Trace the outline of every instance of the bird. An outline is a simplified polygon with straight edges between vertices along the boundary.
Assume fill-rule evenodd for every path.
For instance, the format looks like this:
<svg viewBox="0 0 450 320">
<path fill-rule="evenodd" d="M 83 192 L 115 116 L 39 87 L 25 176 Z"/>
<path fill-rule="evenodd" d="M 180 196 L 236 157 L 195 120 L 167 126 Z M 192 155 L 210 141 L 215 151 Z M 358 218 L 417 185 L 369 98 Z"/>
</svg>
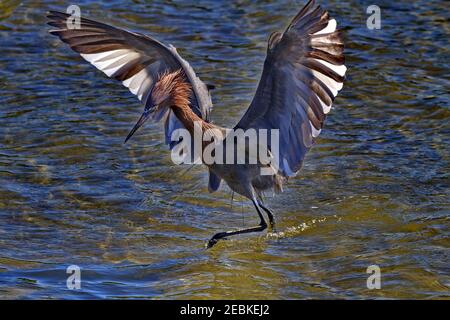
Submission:
<svg viewBox="0 0 450 320">
<path fill-rule="evenodd" d="M 257 226 L 215 233 L 206 244 L 206 248 L 211 248 L 220 240 L 236 235 L 263 231 L 268 228 L 265 213 L 272 229 L 275 225 L 275 213 L 265 205 L 263 191 L 281 192 L 288 179 L 297 175 L 303 164 L 306 155 L 321 132 L 326 118 L 338 93 L 342 89 L 347 69 L 345 65 L 343 32 L 337 29 L 336 20 L 330 17 L 329 13 L 313 0 L 309 0 L 290 22 L 284 31 L 273 32 L 268 39 L 266 54 L 261 76 L 254 96 L 247 110 L 233 129 L 279 130 L 278 165 L 271 173 L 262 175 L 261 170 L 269 165 L 260 161 L 252 164 L 219 163 L 205 164 L 209 173 L 208 190 L 213 193 L 218 190 L 223 180 L 232 191 L 243 196 L 252 202 L 260 221 Z M 193 136 L 197 123 L 202 133 L 211 131 L 226 135 L 228 129 L 211 122 L 210 115 L 213 106 L 210 87 L 200 80 L 189 63 L 180 56 L 174 46 L 165 44 L 152 37 L 81 17 L 77 28 L 69 28 L 67 22 L 71 15 L 56 11 L 48 11 L 48 25 L 54 28 L 48 32 L 56 36 L 87 61 L 111 78 L 118 80 L 136 96 L 144 106 L 144 111 L 124 141 L 127 142 L 148 119 L 164 124 L 166 142 L 171 149 L 177 144 L 169 139 L 176 129 L 185 129 Z M 223 138 L 225 149 L 233 146 L 236 141 Z M 275 147 L 269 141 L 266 148 L 269 153 Z M 244 149 L 246 159 L 250 157 L 248 149 Z M 208 143 L 202 143 L 202 148 L 207 147 Z"/>
</svg>

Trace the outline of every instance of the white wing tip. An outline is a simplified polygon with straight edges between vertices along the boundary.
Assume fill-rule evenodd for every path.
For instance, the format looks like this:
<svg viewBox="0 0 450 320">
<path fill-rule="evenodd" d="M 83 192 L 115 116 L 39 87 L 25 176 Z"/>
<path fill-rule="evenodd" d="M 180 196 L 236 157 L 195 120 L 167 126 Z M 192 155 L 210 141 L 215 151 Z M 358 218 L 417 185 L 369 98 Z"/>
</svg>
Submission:
<svg viewBox="0 0 450 320">
<path fill-rule="evenodd" d="M 330 19 L 326 27 L 323 29 L 313 34 L 316 35 L 325 34 L 334 32 L 336 30 L 337 24 L 336 20 L 334 19 Z"/>
</svg>

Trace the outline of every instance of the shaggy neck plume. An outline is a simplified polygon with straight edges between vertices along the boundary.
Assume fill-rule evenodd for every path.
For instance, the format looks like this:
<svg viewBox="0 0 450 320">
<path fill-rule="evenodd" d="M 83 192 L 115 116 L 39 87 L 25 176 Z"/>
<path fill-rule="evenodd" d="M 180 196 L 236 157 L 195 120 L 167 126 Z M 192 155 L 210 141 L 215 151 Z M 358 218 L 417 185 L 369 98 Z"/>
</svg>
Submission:
<svg viewBox="0 0 450 320">
<path fill-rule="evenodd" d="M 158 83 L 158 87 L 165 88 L 170 90 L 170 107 L 176 116 L 188 131 L 193 135 L 194 129 L 194 123 L 196 122 L 200 123 L 202 127 L 202 131 L 213 128 L 217 128 L 215 126 L 205 121 L 195 113 L 192 110 L 190 106 L 190 97 L 192 93 L 192 89 L 186 78 L 185 72 L 181 69 L 180 70 L 170 73 L 162 75 Z"/>
</svg>

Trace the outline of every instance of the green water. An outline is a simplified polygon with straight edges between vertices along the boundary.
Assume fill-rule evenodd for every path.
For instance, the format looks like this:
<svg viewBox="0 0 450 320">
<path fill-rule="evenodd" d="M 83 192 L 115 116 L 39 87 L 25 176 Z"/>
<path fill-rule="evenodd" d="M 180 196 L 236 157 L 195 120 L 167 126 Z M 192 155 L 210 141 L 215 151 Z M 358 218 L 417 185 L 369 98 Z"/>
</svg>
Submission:
<svg viewBox="0 0 450 320">
<path fill-rule="evenodd" d="M 0 1 L 0 298 L 144 298 L 167 299 L 245 298 L 256 299 L 336 298 L 450 298 L 449 245 L 449 149 L 450 145 L 449 74 L 449 13 L 446 1 L 376 1 L 382 11 L 382 30 L 368 30 L 366 25 L 368 1 L 325 1 L 321 2 L 345 31 L 348 78 L 315 148 L 309 153 L 301 173 L 288 184 L 284 193 L 266 201 L 276 214 L 278 232 L 231 238 L 206 251 L 203 244 L 216 232 L 255 224 L 258 220 L 250 203 L 236 196 L 233 203 L 227 187 L 212 195 L 207 192 L 207 172 L 201 167 L 173 166 L 159 124 L 149 124 L 124 146 L 123 141 L 143 108 L 126 88 L 110 80 L 49 34 L 44 15 L 48 9 L 65 11 L 66 1 Z M 215 84 L 213 122 L 232 127 L 246 110 L 256 87 L 265 54 L 266 41 L 270 32 L 283 29 L 302 5 L 303 1 L 225 1 L 204 0 L 189 4 L 184 1 L 78 1 L 83 15 L 154 36 L 177 47 L 205 82 Z M 66 289 L 66 267 L 74 264 L 81 267 L 82 290 Z M 377 264 L 381 270 L 381 290 L 368 290 L 366 268 Z"/>
</svg>

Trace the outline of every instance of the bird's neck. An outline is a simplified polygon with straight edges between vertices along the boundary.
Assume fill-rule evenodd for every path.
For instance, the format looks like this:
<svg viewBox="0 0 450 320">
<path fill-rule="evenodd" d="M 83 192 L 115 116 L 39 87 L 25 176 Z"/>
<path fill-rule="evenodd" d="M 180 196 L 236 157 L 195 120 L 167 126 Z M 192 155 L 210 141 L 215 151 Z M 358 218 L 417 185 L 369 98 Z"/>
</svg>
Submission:
<svg viewBox="0 0 450 320">
<path fill-rule="evenodd" d="M 226 135 L 226 129 L 215 125 L 205 121 L 191 110 L 190 106 L 178 106 L 176 105 L 171 107 L 175 115 L 183 125 L 189 132 L 190 136 L 194 139 L 200 134 L 202 140 L 201 144 L 202 150 L 202 156 L 203 152 L 208 145 L 212 143 L 216 143 L 225 139 Z"/>
<path fill-rule="evenodd" d="M 194 133 L 195 124 L 199 125 L 202 130 L 202 134 L 209 129 L 217 129 L 221 130 L 221 128 L 213 124 L 207 122 L 201 118 L 195 113 L 192 110 L 189 105 L 185 104 L 180 104 L 176 105 L 173 105 L 171 108 L 176 116 L 186 129 L 193 135 Z"/>
</svg>

